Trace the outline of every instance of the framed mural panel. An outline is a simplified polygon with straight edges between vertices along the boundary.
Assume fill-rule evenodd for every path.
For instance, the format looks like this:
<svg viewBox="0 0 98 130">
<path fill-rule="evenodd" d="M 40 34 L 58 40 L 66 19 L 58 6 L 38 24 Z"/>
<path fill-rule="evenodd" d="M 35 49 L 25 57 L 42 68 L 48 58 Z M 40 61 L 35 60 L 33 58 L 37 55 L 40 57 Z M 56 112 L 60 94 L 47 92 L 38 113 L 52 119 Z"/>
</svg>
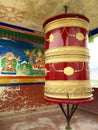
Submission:
<svg viewBox="0 0 98 130">
<path fill-rule="evenodd" d="M 45 70 L 44 50 L 44 45 L 40 43 L 36 43 L 35 39 L 33 42 L 31 41 L 28 42 L 26 38 L 24 39 L 26 40 L 19 40 L 19 39 L 15 37 L 16 38 L 10 38 L 3 35 L 4 36 L 0 38 L 0 85 L 18 85 L 25 84 L 40 83 L 38 82 L 42 83 L 44 82 Z"/>
</svg>

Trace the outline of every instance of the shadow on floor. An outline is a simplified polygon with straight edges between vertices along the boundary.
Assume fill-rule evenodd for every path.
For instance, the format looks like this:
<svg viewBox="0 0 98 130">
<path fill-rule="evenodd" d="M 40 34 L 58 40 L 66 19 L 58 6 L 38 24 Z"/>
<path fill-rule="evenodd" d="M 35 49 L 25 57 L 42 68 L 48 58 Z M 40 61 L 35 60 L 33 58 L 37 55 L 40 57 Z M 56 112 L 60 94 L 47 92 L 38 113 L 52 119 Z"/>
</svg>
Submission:
<svg viewBox="0 0 98 130">
<path fill-rule="evenodd" d="M 4 117 L 0 118 L 0 130 L 65 130 L 66 122 L 66 120 L 62 112 L 58 107 L 57 109 L 44 111 L 40 112 L 36 112 L 28 113 L 22 115 L 18 115 L 10 117 Z M 98 130 L 98 115 L 92 113 L 79 109 L 78 108 L 72 118 L 71 122 L 72 130 Z"/>
</svg>

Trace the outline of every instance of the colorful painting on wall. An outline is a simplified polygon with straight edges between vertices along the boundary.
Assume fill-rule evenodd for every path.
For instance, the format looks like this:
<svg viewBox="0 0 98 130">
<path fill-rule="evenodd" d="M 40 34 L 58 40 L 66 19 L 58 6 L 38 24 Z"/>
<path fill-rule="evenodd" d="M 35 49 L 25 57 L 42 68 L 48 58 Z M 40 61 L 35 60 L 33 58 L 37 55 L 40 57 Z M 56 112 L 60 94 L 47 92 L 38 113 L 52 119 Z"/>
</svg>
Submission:
<svg viewBox="0 0 98 130">
<path fill-rule="evenodd" d="M 10 82 L 11 83 L 17 84 L 18 83 L 27 83 L 38 82 L 42 82 L 44 81 L 45 71 L 44 51 L 44 46 L 42 44 L 38 44 L 26 42 L 17 40 L 13 40 L 6 38 L 0 38 L 0 76 L 2 76 L 2 78 L 0 78 L 0 84 L 6 84 Z"/>
</svg>

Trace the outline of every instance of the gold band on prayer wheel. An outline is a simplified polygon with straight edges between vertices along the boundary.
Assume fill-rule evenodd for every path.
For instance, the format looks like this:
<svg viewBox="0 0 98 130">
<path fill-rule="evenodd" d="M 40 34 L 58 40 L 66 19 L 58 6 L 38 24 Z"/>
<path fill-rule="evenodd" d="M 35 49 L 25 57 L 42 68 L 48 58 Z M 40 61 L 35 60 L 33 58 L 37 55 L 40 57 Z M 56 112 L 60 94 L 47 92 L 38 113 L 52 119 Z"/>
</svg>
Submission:
<svg viewBox="0 0 98 130">
<path fill-rule="evenodd" d="M 92 96 L 91 92 L 92 90 L 90 87 L 90 81 L 88 80 L 65 80 L 67 81 L 59 80 L 49 80 L 45 82 L 45 95 L 49 97 L 58 98 L 68 98 L 67 96 L 68 93 L 70 97 L 69 98 L 71 99 L 75 98 L 73 99 L 78 98 L 78 99 L 81 98 L 79 99 L 83 98 L 87 98 Z"/>
<path fill-rule="evenodd" d="M 89 56 L 89 50 L 87 48 L 76 46 L 63 46 L 65 47 L 60 47 L 46 50 L 45 53 L 45 57 L 47 57 L 57 55 L 71 55 L 69 54 L 74 55 L 72 54 L 82 55 Z"/>
<path fill-rule="evenodd" d="M 62 62 L 89 62 L 89 56 L 81 55 L 56 55 L 54 56 L 47 57 L 45 58 L 46 60 L 46 64 L 49 63 L 56 63 L 59 62 L 57 63 Z"/>
<path fill-rule="evenodd" d="M 44 30 L 45 28 L 45 33 L 46 33 L 51 30 L 62 27 L 71 27 L 71 26 L 75 27 L 79 27 L 83 28 L 87 30 L 89 29 L 89 25 L 87 21 L 83 19 L 79 18 L 63 18 L 56 20 L 52 21 L 45 25 Z"/>
</svg>

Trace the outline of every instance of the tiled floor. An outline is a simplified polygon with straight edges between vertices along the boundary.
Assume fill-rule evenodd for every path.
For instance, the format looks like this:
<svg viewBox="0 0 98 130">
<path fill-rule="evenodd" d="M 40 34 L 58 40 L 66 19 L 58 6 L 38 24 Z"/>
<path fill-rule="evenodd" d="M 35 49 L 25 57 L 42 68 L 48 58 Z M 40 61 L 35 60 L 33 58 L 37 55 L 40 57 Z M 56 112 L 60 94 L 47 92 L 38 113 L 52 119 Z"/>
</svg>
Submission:
<svg viewBox="0 0 98 130">
<path fill-rule="evenodd" d="M 65 130 L 66 122 L 66 120 L 62 112 L 58 107 L 57 109 L 53 110 L 49 110 L 41 112 L 35 112 L 18 115 L 10 117 L 6 117 L 0 118 L 0 130 Z M 78 108 L 74 114 L 71 121 L 72 130 L 98 130 L 98 115 L 82 110 Z"/>
</svg>

